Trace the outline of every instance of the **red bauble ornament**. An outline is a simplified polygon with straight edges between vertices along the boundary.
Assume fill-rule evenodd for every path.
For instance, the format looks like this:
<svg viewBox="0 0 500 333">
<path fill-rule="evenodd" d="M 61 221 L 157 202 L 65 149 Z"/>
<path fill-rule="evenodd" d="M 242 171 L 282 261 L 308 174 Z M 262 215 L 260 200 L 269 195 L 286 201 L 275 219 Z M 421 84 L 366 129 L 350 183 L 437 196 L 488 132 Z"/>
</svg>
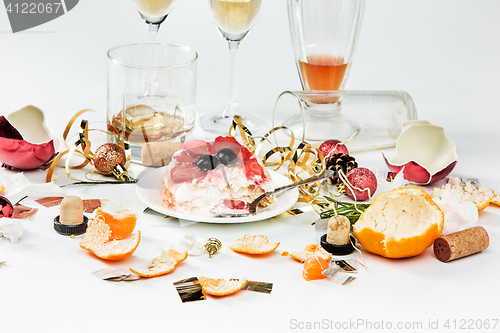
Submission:
<svg viewBox="0 0 500 333">
<path fill-rule="evenodd" d="M 349 154 L 347 147 L 339 140 L 337 140 L 331 139 L 333 140 L 328 140 L 324 142 L 320 145 L 319 149 L 324 156 L 327 157 L 334 154 L 338 153 Z"/>
<path fill-rule="evenodd" d="M 8 218 L 12 218 L 14 212 L 14 208 L 11 202 L 6 198 L 2 196 L 0 196 L 0 218 L 4 217 Z"/>
<path fill-rule="evenodd" d="M 345 187 L 347 195 L 352 198 L 358 201 L 362 201 L 366 200 L 370 197 L 373 197 L 376 191 L 377 187 L 377 178 L 373 172 L 366 168 L 359 167 L 351 170 L 347 175 L 347 179 L 348 183 Z M 353 191 L 350 189 L 353 188 Z"/>
</svg>

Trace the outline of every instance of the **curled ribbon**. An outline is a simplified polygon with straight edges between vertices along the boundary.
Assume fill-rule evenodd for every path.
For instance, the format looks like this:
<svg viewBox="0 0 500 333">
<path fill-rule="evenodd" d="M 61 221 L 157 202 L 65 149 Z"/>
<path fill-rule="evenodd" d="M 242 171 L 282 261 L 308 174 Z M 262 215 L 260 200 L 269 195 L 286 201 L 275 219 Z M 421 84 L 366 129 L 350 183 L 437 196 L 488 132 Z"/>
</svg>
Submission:
<svg viewBox="0 0 500 333">
<path fill-rule="evenodd" d="M 309 143 L 302 141 L 294 150 L 295 137 L 293 132 L 284 126 L 274 127 L 262 137 L 254 137 L 249 129 L 243 124 L 240 116 L 235 116 L 229 131 L 229 136 L 235 138 L 238 132 L 241 136 L 243 144 L 253 153 L 257 156 L 265 141 L 270 143 L 269 136 L 279 131 L 284 130 L 289 131 L 290 139 L 288 146 L 277 146 L 265 153 L 261 163 L 265 166 L 273 166 L 277 165 L 274 171 L 278 170 L 288 161 L 287 171 L 284 175 L 295 182 L 302 181 L 301 174 L 305 173 L 311 176 L 321 173 L 325 168 L 325 159 L 322 153 L 317 148 L 313 148 Z M 319 194 L 320 188 L 320 182 L 312 185 L 304 185 L 299 187 L 299 201 L 312 203 Z M 271 162 L 271 157 L 276 154 L 279 154 L 279 159 Z M 256 138 L 260 138 L 260 141 L 256 144 Z"/>
<path fill-rule="evenodd" d="M 94 155 L 91 151 L 91 142 L 88 137 L 89 129 L 87 120 L 81 120 L 78 136 L 78 140 L 72 144 L 70 148 L 59 154 L 53 161 L 48 170 L 46 178 L 46 182 L 56 182 L 56 179 L 53 175 L 54 170 L 64 155 L 69 154 L 64 164 L 61 163 L 65 168 L 68 178 L 85 184 L 100 183 L 118 183 L 115 181 L 95 181 L 90 178 L 95 174 Z M 126 162 L 124 166 L 118 165 L 111 173 L 118 179 L 120 183 L 128 183 L 137 181 L 129 176 L 126 169 L 130 164 L 131 153 L 129 144 L 123 140 L 118 140 L 118 145 L 124 150 L 126 158 Z M 70 170 L 73 169 L 81 169 L 89 164 L 93 167 L 88 178 L 86 174 L 87 181 L 77 179 L 72 176 Z M 89 112 L 96 112 L 90 109 L 84 109 L 75 114 L 68 123 L 63 134 L 63 140 L 66 142 L 70 129 L 77 118 L 84 113 Z M 72 155 L 76 155 L 86 158 L 81 164 L 71 167 L 70 162 Z M 104 132 L 108 134 L 117 136 L 113 133 Z M 81 151 L 77 150 L 81 146 Z"/>
</svg>

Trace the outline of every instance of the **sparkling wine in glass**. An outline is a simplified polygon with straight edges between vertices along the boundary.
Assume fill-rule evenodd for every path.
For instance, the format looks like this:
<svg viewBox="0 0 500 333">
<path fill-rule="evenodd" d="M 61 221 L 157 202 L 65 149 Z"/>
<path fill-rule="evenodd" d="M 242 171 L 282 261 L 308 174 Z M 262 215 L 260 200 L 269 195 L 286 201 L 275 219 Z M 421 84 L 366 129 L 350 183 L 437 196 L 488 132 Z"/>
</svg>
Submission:
<svg viewBox="0 0 500 333">
<path fill-rule="evenodd" d="M 165 20 L 175 4 L 175 0 L 133 0 L 134 3 L 141 16 L 149 26 L 150 35 L 155 39 L 158 32 L 160 26 Z"/>
<path fill-rule="evenodd" d="M 288 6 L 289 22 L 293 48 L 299 74 L 304 90 L 333 91 L 343 90 L 353 61 L 355 49 L 358 42 L 365 5 L 365 0 L 288 0 Z M 342 140 L 350 138 L 358 130 L 355 125 L 346 119 L 342 113 L 342 102 L 340 96 L 338 101 L 325 103 L 320 99 L 309 101 L 310 105 L 307 115 L 289 118 L 284 125 L 292 128 L 296 123 L 301 123 L 307 118 L 308 133 L 314 133 L 315 138 L 329 139 L 333 138 Z"/>
<path fill-rule="evenodd" d="M 204 130 L 216 134 L 224 134 L 228 132 L 234 115 L 241 115 L 243 124 L 249 128 L 253 133 L 258 132 L 265 127 L 265 123 L 254 115 L 240 112 L 236 97 L 236 59 L 238 47 L 240 42 L 247 34 L 254 24 L 261 5 L 261 0 L 210 0 L 210 7 L 213 18 L 222 36 L 228 41 L 230 54 L 230 71 L 229 94 L 226 104 L 222 112 L 211 113 L 206 115 L 201 118 L 201 124 Z"/>
</svg>

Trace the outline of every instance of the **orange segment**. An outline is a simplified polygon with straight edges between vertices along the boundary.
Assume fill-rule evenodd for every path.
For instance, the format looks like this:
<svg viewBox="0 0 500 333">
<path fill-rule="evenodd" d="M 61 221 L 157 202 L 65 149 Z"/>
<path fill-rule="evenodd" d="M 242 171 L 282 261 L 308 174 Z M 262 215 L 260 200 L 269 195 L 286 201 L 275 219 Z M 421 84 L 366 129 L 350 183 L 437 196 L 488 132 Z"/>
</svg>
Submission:
<svg viewBox="0 0 500 333">
<path fill-rule="evenodd" d="M 353 227 L 356 238 L 367 251 L 389 258 L 399 258 L 416 256 L 429 247 L 441 234 L 444 222 L 444 214 L 424 190 L 417 188 L 398 188 L 391 191 L 381 193 L 363 213 Z"/>
<path fill-rule="evenodd" d="M 97 208 L 95 217 L 102 217 L 105 223 L 108 224 L 111 229 L 112 239 L 118 240 L 123 239 L 133 232 L 136 226 L 137 216 L 129 211 L 125 211 L 119 214 L 114 214 L 103 211 L 101 208 Z"/>
<path fill-rule="evenodd" d="M 4 186 L 0 184 L 0 194 L 4 191 L 5 187 Z"/>
<path fill-rule="evenodd" d="M 321 257 L 315 256 L 308 259 L 304 262 L 303 274 L 304 278 L 308 281 L 313 280 L 322 279 L 326 277 L 322 272 L 329 267 L 328 262 Z"/>
<path fill-rule="evenodd" d="M 131 255 L 137 248 L 139 244 L 141 235 L 139 231 L 132 239 L 132 243 L 130 245 L 126 246 L 117 241 L 111 239 L 111 228 L 106 224 L 102 218 L 93 218 L 90 222 L 84 237 L 80 245 L 80 247 L 92 253 L 101 259 L 112 260 L 121 260 Z"/>
</svg>

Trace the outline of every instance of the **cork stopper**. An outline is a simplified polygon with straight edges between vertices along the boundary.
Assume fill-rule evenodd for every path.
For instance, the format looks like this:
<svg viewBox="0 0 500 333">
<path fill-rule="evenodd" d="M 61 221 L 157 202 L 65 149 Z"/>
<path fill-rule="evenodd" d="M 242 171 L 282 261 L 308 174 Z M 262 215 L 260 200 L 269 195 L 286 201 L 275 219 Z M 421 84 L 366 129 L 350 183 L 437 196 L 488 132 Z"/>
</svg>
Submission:
<svg viewBox="0 0 500 333">
<path fill-rule="evenodd" d="M 331 244 L 338 245 L 345 245 L 350 243 L 350 222 L 348 218 L 342 215 L 335 215 L 328 220 L 327 234 L 326 241 Z"/>
<path fill-rule="evenodd" d="M 79 197 L 75 196 L 67 196 L 61 201 L 60 210 L 60 215 L 59 222 L 64 225 L 77 225 L 82 224 L 84 220 L 83 209 L 83 202 Z"/>
<path fill-rule="evenodd" d="M 173 154 L 178 151 L 182 145 L 182 142 L 151 142 L 142 144 L 142 164 L 150 166 L 163 166 L 167 165 L 171 162 Z"/>
</svg>

